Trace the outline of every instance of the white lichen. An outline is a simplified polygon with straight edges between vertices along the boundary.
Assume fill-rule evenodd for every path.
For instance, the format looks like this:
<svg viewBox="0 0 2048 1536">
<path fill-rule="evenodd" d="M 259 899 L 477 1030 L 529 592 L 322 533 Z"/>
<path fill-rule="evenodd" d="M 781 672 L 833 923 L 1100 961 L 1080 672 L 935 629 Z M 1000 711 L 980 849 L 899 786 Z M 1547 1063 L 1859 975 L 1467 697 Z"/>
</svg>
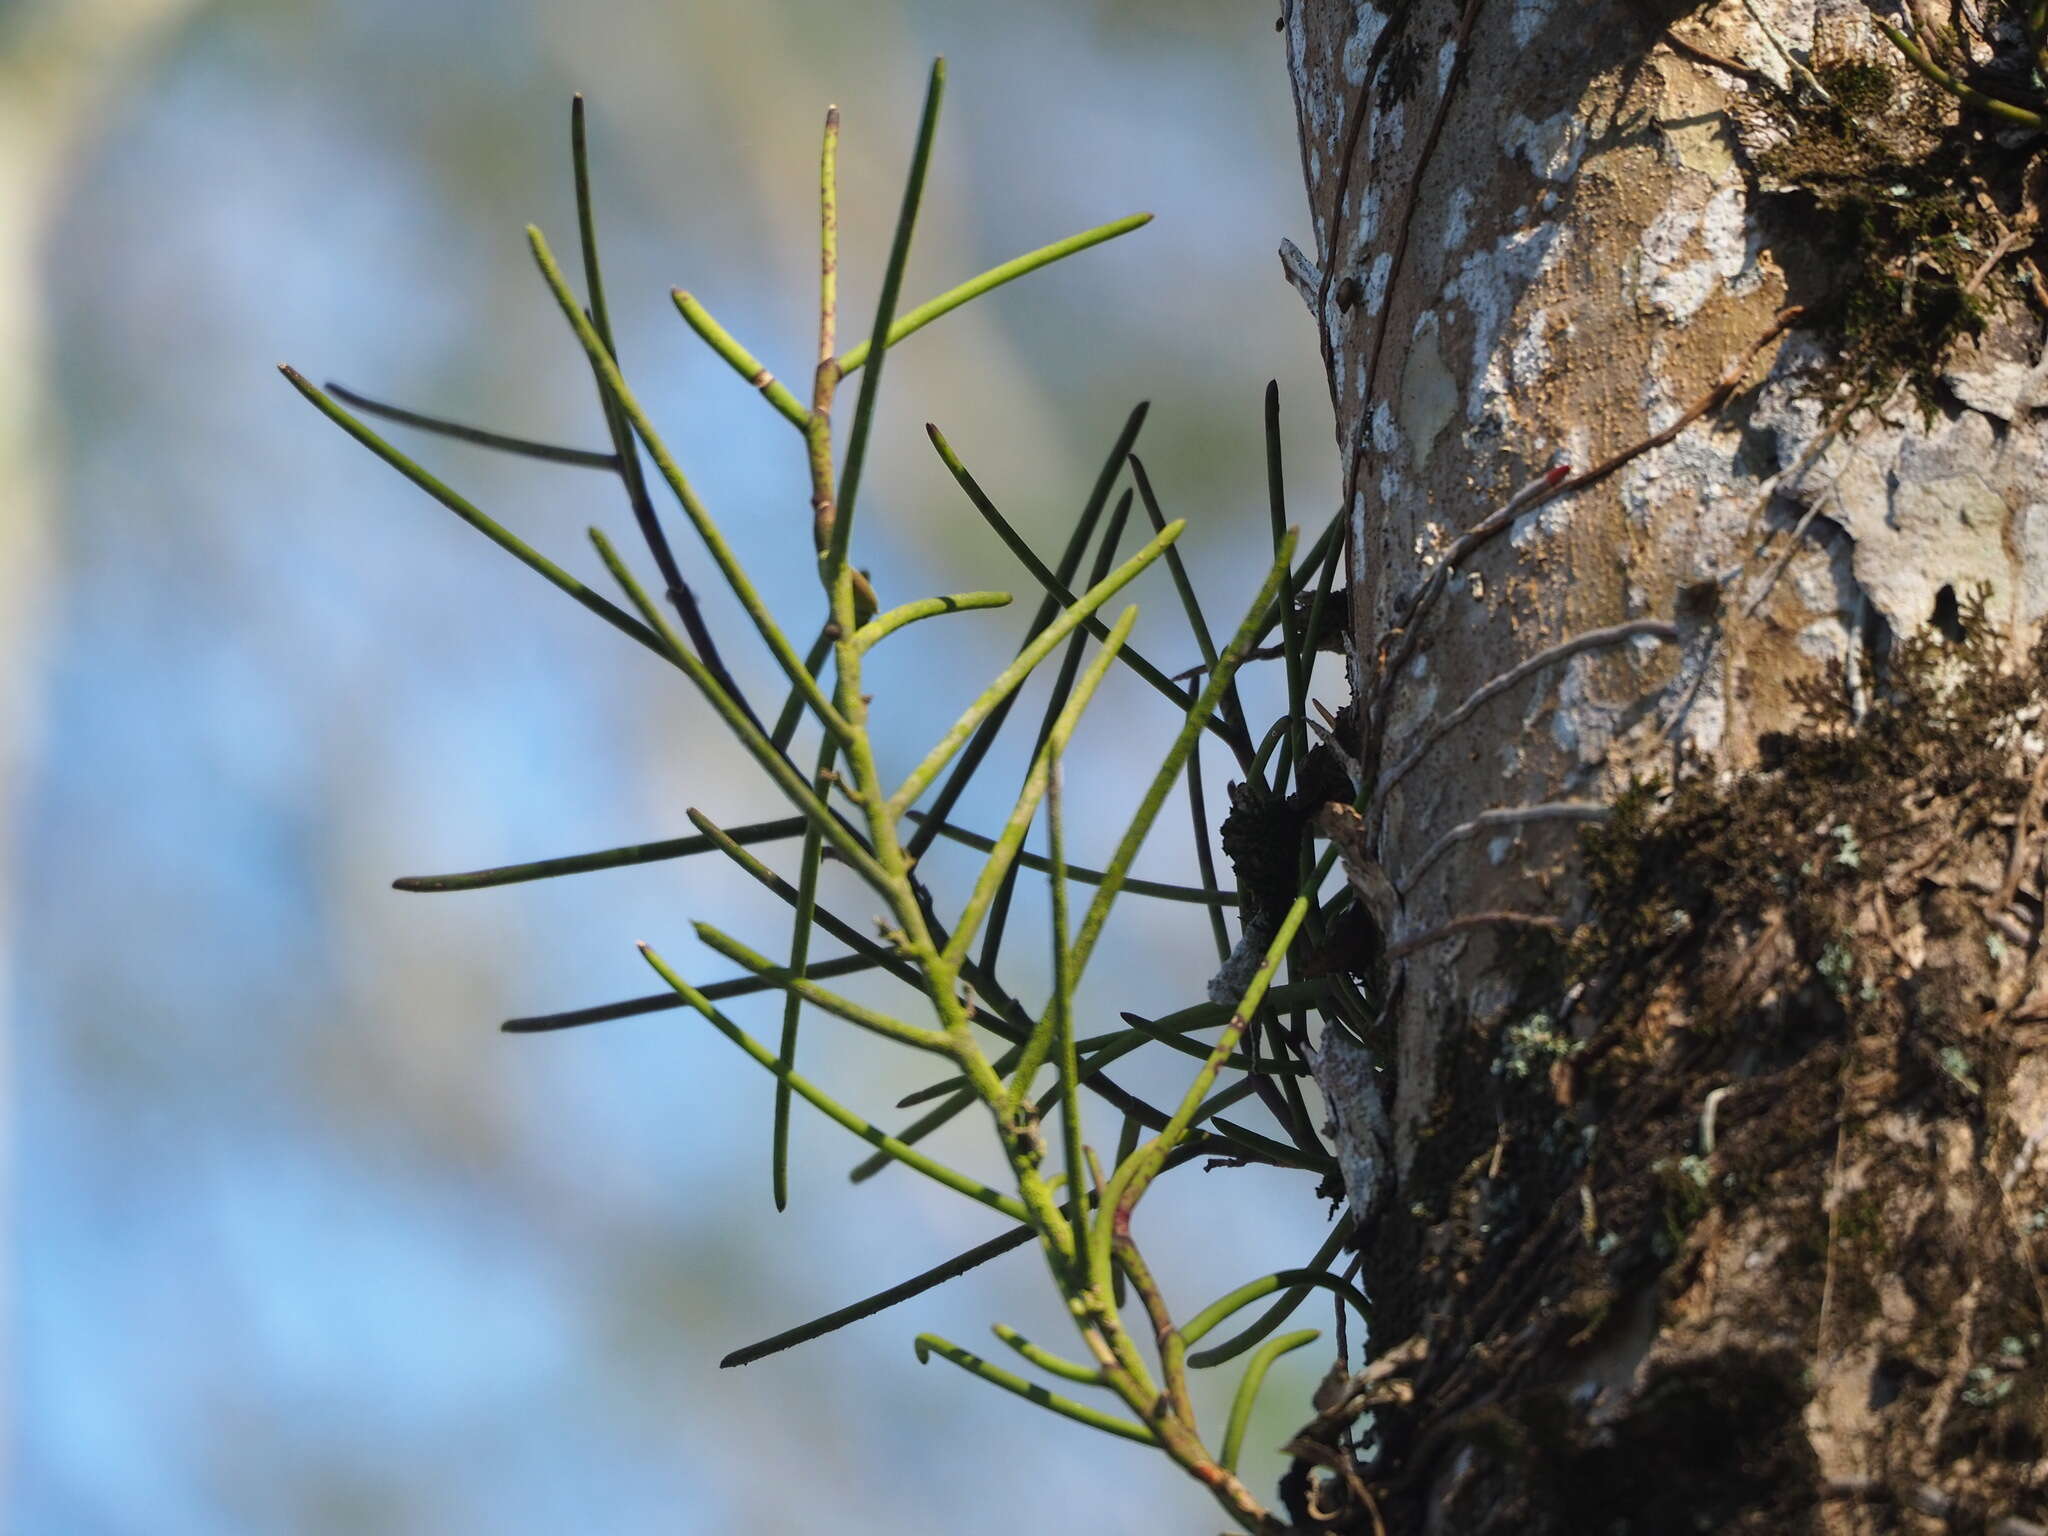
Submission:
<svg viewBox="0 0 2048 1536">
<path fill-rule="evenodd" d="M 1469 186 L 1459 186 L 1453 190 L 1446 202 L 1443 248 L 1449 252 L 1455 252 L 1463 246 L 1469 234 L 1469 217 L 1475 197 L 1474 191 Z"/>
<path fill-rule="evenodd" d="M 1387 25 L 1388 17 L 1369 5 L 1360 5 L 1357 9 L 1354 29 L 1347 39 L 1342 53 L 1341 64 L 1346 81 L 1354 90 L 1364 84 L 1366 68 L 1373 49 Z M 1302 8 L 1298 3 L 1294 8 L 1298 16 Z"/>
<path fill-rule="evenodd" d="M 1384 306 L 1391 269 L 1392 258 L 1390 252 L 1381 252 L 1374 259 L 1368 271 L 1362 300 L 1364 311 L 1368 316 L 1376 316 Z"/>
<path fill-rule="evenodd" d="M 1582 161 L 1588 141 L 1587 125 L 1572 108 L 1567 108 L 1547 119 L 1535 122 L 1519 113 L 1510 114 L 1501 132 L 1501 147 L 1511 157 L 1525 160 L 1534 174 L 1546 182 L 1563 183 L 1570 181 Z"/>
<path fill-rule="evenodd" d="M 1500 341 L 1518 300 L 1566 249 L 1565 232 L 1556 224 L 1546 223 L 1514 230 L 1493 243 L 1468 255 L 1444 290 L 1444 299 L 1463 304 L 1471 315 L 1471 365 L 1464 395 L 1468 420 L 1476 422 L 1487 416 L 1504 422 L 1513 385 Z"/>
<path fill-rule="evenodd" d="M 1697 203 L 1691 200 L 1701 187 L 1686 189 L 1651 221 L 1638 242 L 1635 277 L 1639 300 L 1681 325 L 1691 320 L 1719 291 L 1748 292 L 1761 280 L 1756 268 L 1757 238 L 1749 228 L 1746 199 L 1740 184 L 1721 188 Z"/>
</svg>

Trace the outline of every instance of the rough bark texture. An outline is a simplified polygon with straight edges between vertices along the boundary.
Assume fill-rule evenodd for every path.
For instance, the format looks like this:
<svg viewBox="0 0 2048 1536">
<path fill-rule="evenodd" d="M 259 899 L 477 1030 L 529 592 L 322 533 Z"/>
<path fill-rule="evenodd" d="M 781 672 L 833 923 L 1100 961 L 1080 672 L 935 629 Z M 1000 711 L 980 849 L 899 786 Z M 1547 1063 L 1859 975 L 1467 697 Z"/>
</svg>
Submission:
<svg viewBox="0 0 2048 1536">
<path fill-rule="evenodd" d="M 2048 1236 L 2048 999 L 2036 963 L 2042 932 L 2041 622 L 2048 616 L 2048 364 L 2043 363 L 2042 136 L 1999 130 L 1905 68 L 1860 1 L 1289 0 L 1282 17 L 1318 254 L 1282 253 L 1322 335 L 1345 470 L 1361 781 L 1373 787 L 1354 873 L 1384 892 L 1388 1006 L 1377 1048 L 1384 1123 L 1353 1051 L 1322 1058 L 1352 1205 L 1364 1218 L 1377 1350 L 1407 1346 L 1371 1388 L 1378 1428 L 1356 1484 L 1315 1496 L 1337 1528 L 1459 1532 L 2033 1530 L 2048 1527 Z M 1567 464 L 1510 512 L 1513 494 Z"/>
</svg>

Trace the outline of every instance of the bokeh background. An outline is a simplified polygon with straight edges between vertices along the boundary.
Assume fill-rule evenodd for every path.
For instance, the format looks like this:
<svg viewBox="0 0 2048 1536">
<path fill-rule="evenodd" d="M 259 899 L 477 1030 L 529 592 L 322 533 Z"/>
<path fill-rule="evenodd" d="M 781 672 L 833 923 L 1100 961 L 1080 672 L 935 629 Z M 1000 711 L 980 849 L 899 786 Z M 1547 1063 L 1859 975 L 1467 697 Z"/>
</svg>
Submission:
<svg viewBox="0 0 2048 1536">
<path fill-rule="evenodd" d="M 1306 224 L 1284 67 L 1268 9 L 1225 0 L 0 0 L 0 787 L 6 792 L 6 1529 L 30 1536 L 267 1532 L 1202 1531 L 1217 1514 L 1160 1456 L 1055 1419 L 910 1351 L 920 1328 L 983 1349 L 994 1319 L 1068 1347 L 1029 1250 L 801 1351 L 720 1373 L 723 1352 L 896 1281 L 992 1234 L 997 1218 L 900 1171 L 850 1187 L 858 1145 L 799 1105 L 792 1209 L 768 1202 L 766 1075 L 679 1013 L 526 1040 L 496 1034 L 498 1019 L 649 992 L 643 937 L 700 981 L 730 973 L 690 935 L 697 914 L 778 950 L 787 917 L 714 861 L 694 860 L 463 896 L 400 895 L 389 880 L 679 834 L 693 804 L 729 824 L 777 810 L 681 679 L 515 565 L 327 425 L 273 373 L 278 360 L 418 408 L 595 448 L 603 433 L 581 358 L 526 256 L 529 219 L 572 250 L 567 101 L 587 93 L 613 315 L 625 367 L 792 630 L 817 622 L 795 436 L 686 331 L 665 294 L 687 285 L 784 376 L 801 380 L 812 343 L 815 154 L 823 105 L 843 105 L 846 339 L 864 333 L 929 57 L 947 55 L 952 83 L 908 297 L 1117 214 L 1152 209 L 1149 228 L 984 299 L 894 353 L 860 520 L 862 555 L 886 596 L 1003 585 L 1020 608 L 916 630 L 872 678 L 904 767 L 1010 651 L 1036 595 L 936 464 L 920 427 L 935 418 L 1021 527 L 1056 548 L 1129 406 L 1155 402 L 1140 446 L 1221 626 L 1242 612 L 1268 556 L 1258 398 L 1280 379 L 1294 514 L 1313 534 L 1337 495 L 1314 333 L 1273 252 Z M 1161 1184 L 1140 1230 L 1183 1312 L 1255 1273 L 1304 1261 L 1328 1228 L 1305 1177 L 1188 1170 Z M 614 481 L 393 430 L 394 438 L 575 571 L 599 580 L 582 531 L 595 521 L 639 553 Z M 1160 699 L 1119 674 L 1069 767 L 1073 858 L 1100 859 L 1176 722 Z M 1087 991 L 1093 1023 L 1197 1000 L 1215 956 L 1199 911 L 1127 900 Z M 812 1019 L 805 1068 L 878 1117 L 927 1071 Z M 1261 1487 L 1327 1353 L 1319 1345 L 1275 1374 L 1247 1470 Z M 1163 572 L 1140 583 L 1140 646 L 1180 666 L 1196 659 Z M 1013 973 L 1030 999 L 1044 901 L 1031 891 L 1013 919 Z M 1173 808 L 1140 872 L 1190 875 L 1185 809 Z M 711 609 L 741 676 L 780 696 L 729 603 Z M 961 819 L 993 824 L 1022 764 L 1013 754 L 988 774 Z M 963 1165 L 987 1166 L 980 1125 L 937 1142 Z M 1132 1085 L 1172 1093 L 1188 1062 L 1137 1067 Z M 1274 712 L 1272 665 L 1251 690 L 1256 725 Z M 777 1006 L 734 1010 L 772 1038 Z M 687 568 L 709 569 L 675 518 Z"/>
</svg>

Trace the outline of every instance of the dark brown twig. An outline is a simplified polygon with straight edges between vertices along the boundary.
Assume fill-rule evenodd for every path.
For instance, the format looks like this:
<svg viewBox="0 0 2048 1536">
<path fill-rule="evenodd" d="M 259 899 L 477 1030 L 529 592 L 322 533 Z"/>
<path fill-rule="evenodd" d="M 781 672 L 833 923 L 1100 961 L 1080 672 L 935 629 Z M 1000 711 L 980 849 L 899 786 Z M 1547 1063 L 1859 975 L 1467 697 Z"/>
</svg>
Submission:
<svg viewBox="0 0 2048 1536">
<path fill-rule="evenodd" d="M 1494 926 L 1537 928 L 1561 935 L 1566 925 L 1558 917 L 1508 910 L 1490 910 L 1459 916 L 1425 933 L 1389 946 L 1385 955 L 1389 961 L 1398 960 L 1464 932 Z"/>
</svg>

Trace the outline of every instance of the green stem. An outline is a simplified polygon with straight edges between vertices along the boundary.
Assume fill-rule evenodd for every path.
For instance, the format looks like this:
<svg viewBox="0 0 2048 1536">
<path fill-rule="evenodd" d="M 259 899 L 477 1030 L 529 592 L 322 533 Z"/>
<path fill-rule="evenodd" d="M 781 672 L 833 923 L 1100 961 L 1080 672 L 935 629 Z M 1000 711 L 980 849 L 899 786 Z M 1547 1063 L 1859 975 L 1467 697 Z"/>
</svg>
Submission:
<svg viewBox="0 0 2048 1536">
<path fill-rule="evenodd" d="M 1147 414 L 1148 406 L 1141 402 L 1129 415 L 1095 481 L 1059 560 L 1058 571 L 1064 583 L 1077 571 L 1115 481 Z M 955 765 L 930 808 L 931 818 L 942 824 L 991 747 L 1014 703 L 1014 695 L 984 722 Z M 1051 622 L 1059 608 L 1049 593 L 1042 597 L 1026 635 L 1025 645 Z M 921 858 L 937 835 L 934 824 L 927 823 L 914 833 L 906 847 L 912 861 Z"/>
<path fill-rule="evenodd" d="M 1180 1426 L 1192 1436 L 1197 1427 L 1185 1366 L 1185 1343 L 1175 1327 L 1163 1294 L 1125 1224 L 1119 1226 L 1113 1239 L 1115 1261 L 1137 1294 L 1152 1326 L 1168 1407 Z"/>
<path fill-rule="evenodd" d="M 1065 585 L 1034 553 L 978 484 L 937 426 L 927 423 L 927 433 L 946 466 L 984 520 L 1054 600 L 1064 606 L 1071 606 L 1075 600 Z M 1191 697 L 1154 664 L 1133 649 L 1125 649 L 1124 663 L 1183 713 L 1190 707 Z M 1214 722 L 1208 727 L 1243 757 L 1243 745 L 1222 722 Z M 1099 639 L 1101 626 L 1095 621 L 1086 627 Z M 1176 529 L 1184 527 L 1184 519 L 1167 525 Z"/>
<path fill-rule="evenodd" d="M 1306 728 L 1299 703 L 1306 691 L 1301 645 L 1293 619 L 1297 587 L 1291 570 L 1279 593 L 1282 642 L 1290 705 L 1287 714 L 1291 760 L 1297 780 L 1304 772 L 1306 756 Z M 1286 535 L 1287 523 L 1277 381 L 1269 381 L 1264 398 L 1264 431 L 1270 519 L 1273 547 L 1277 551 Z M 1285 775 L 1276 775 L 1272 788 L 1275 796 L 1286 795 Z"/>
<path fill-rule="evenodd" d="M 543 1015 L 509 1019 L 500 1024 L 501 1032 L 511 1034 L 546 1033 L 651 1014 L 684 1007 L 684 1001 L 670 991 L 613 1003 Z M 810 967 L 811 978 L 819 980 L 881 968 L 885 961 L 871 954 L 853 954 L 820 962 Z M 759 977 L 747 976 L 707 985 L 702 990 L 705 997 L 713 1002 L 775 990 Z"/>
<path fill-rule="evenodd" d="M 1206 805 L 1200 745 L 1190 753 L 1187 765 L 1188 797 L 1192 834 L 1210 927 L 1219 963 L 1227 963 L 1232 949 L 1219 892 Z M 1126 890 L 1134 889 L 1137 882 L 1127 881 Z"/>
<path fill-rule="evenodd" d="M 1044 1387 L 1011 1373 L 934 1334 L 918 1334 L 915 1343 L 917 1355 L 922 1364 L 934 1353 L 974 1375 L 1063 1416 L 1108 1433 L 1145 1444 L 1158 1444 L 1157 1436 L 1145 1425 L 1118 1418 L 1054 1393 Z"/>
<path fill-rule="evenodd" d="M 1192 1345 L 1235 1313 L 1278 1290 L 1301 1287 L 1321 1287 L 1329 1290 L 1352 1308 L 1361 1321 L 1370 1324 L 1369 1309 L 1364 1297 L 1348 1282 L 1320 1268 L 1303 1268 L 1274 1273 L 1249 1282 L 1227 1294 L 1191 1319 L 1182 1330 L 1183 1340 Z"/>
<path fill-rule="evenodd" d="M 1148 1031 L 1163 1034 L 1182 1034 L 1228 1023 L 1236 1010 L 1233 1005 L 1206 1002 L 1189 1006 L 1153 1020 L 1146 1027 Z M 1323 983 L 1318 979 L 1271 987 L 1265 1000 L 1275 1008 L 1318 1002 L 1324 993 Z M 1128 1032 L 1118 1031 L 1081 1042 L 1084 1049 L 1118 1040 Z"/>
<path fill-rule="evenodd" d="M 1267 988 L 1293 940 L 1313 897 L 1306 894 L 1297 897 L 1277 931 L 1259 971 L 1254 975 L 1236 1011 L 1166 1127 L 1115 1171 L 1103 1196 L 1103 1207 L 1091 1231 L 1091 1270 L 1108 1273 L 1111 1242 L 1119 1230 L 1127 1230 L 1131 1212 L 1191 1125 L 1223 1061 L 1235 1048 L 1248 1020 L 1256 1016 Z"/>
<path fill-rule="evenodd" d="M 1247 1328 L 1223 1343 L 1189 1356 L 1189 1366 L 1199 1369 L 1213 1367 L 1235 1358 L 1267 1336 L 1294 1312 L 1315 1287 L 1298 1284 L 1286 1293 Z M 1354 1228 L 1349 1216 L 1339 1222 L 1305 1268 L 1325 1272 L 1335 1260 Z"/>
<path fill-rule="evenodd" d="M 815 920 L 818 882 L 823 852 L 823 836 L 817 825 L 807 826 L 801 851 L 788 970 L 797 978 L 806 978 L 810 939 Z M 779 1076 L 775 1085 L 771 1138 L 771 1192 L 776 1211 L 786 1210 L 788 1200 L 788 1143 L 792 1097 L 786 1076 Z M 802 1007 L 802 996 L 793 990 L 786 995 L 777 1060 L 784 1074 L 794 1069 Z M 812 781 L 813 793 L 825 800 L 838 745 L 828 734 L 821 740 Z"/>
<path fill-rule="evenodd" d="M 1076 1201 L 1088 1185 L 1073 1014 L 1073 989 L 1067 961 L 1069 937 L 1065 870 L 1061 755 L 1066 741 L 1056 729 L 1050 747 L 1046 803 L 1050 860 L 1051 934 L 1053 973 L 1053 1001 L 1050 1009 L 1062 1092 L 1060 1109 L 1064 1144 L 1064 1162 L 1069 1188 L 1076 1192 Z M 1084 678 L 1079 691 L 1090 690 L 1100 679 L 1099 671 L 1093 678 Z M 1071 1286 L 1086 1285 L 1085 1271 L 1069 1276 Z M 1077 1224 L 1086 1208 L 1076 1203 Z M 1022 1060 L 1030 1057 L 1031 1045 L 1027 1042 Z M 1106 671 L 1106 656 L 1101 670 Z"/>
<path fill-rule="evenodd" d="M 957 967 L 966 955 L 984 917 L 1007 876 L 1050 783 L 1052 769 L 1136 620 L 1137 609 L 1131 606 L 1120 617 L 1100 655 L 1081 678 L 1036 757 L 1004 829 L 987 858 L 942 955 L 948 967 Z M 1065 899 L 1064 880 L 1056 876 L 1054 896 L 1057 911 L 1063 916 Z"/>
<path fill-rule="evenodd" d="M 806 692 L 792 685 L 771 733 L 771 739 L 779 751 L 786 749 L 802 716 Z M 815 681 L 834 646 L 830 622 L 813 643 L 804 660 L 806 673 Z"/>
<path fill-rule="evenodd" d="M 1045 745 L 1071 693 L 1088 645 L 1086 634 L 1076 633 L 1067 640 L 1052 687 L 1047 697 L 1033 751 L 1035 756 Z M 984 971 L 996 971 L 1019 876 L 1019 865 L 1013 861 L 1004 873 L 987 917 L 979 963 Z M 1113 566 L 1132 501 L 1132 493 L 1128 490 L 1121 496 L 1099 545 L 1089 579 L 1091 586 L 1105 577 Z"/>
<path fill-rule="evenodd" d="M 887 337 L 893 323 L 927 175 L 946 79 L 945 60 L 934 59 L 929 78 L 928 88 L 871 333 Z M 853 424 L 842 465 L 827 570 L 834 574 L 846 563 L 853 515 L 887 352 L 886 346 L 863 372 Z"/>
<path fill-rule="evenodd" d="M 279 369 L 288 382 L 333 422 L 457 516 L 608 623 L 666 659 L 671 655 L 657 631 L 638 621 L 537 552 L 385 440 L 288 364 Z"/>
<path fill-rule="evenodd" d="M 650 966 L 697 1012 L 768 1072 L 788 1081 L 797 1094 L 853 1134 L 937 1182 L 1020 1222 L 1029 1218 L 1021 1201 L 944 1165 L 887 1135 L 819 1090 L 798 1074 L 784 1070 L 769 1050 L 724 1016 L 704 995 L 684 980 L 648 945 L 638 946 Z"/>
<path fill-rule="evenodd" d="M 940 1086 L 948 1091 L 943 1101 L 899 1132 L 899 1138 L 907 1144 L 915 1144 L 935 1130 L 948 1123 L 975 1103 L 975 1095 L 963 1076 L 956 1075 Z M 862 1183 L 887 1167 L 886 1160 L 870 1157 L 850 1170 L 849 1182 Z"/>
<path fill-rule="evenodd" d="M 401 408 L 369 397 L 330 381 L 324 387 L 331 396 L 370 414 L 473 445 L 546 462 L 616 472 L 619 462 L 615 454 L 556 445 L 504 434 Z"/>
<path fill-rule="evenodd" d="M 392 887 L 402 891 L 435 893 L 481 889 L 692 856 L 714 848 L 712 839 L 698 835 L 467 872 L 397 878 Z M 767 842 L 801 835 L 810 824 L 804 817 L 788 817 L 732 828 L 727 835 L 739 844 Z"/>
<path fill-rule="evenodd" d="M 620 403 L 592 355 L 593 380 L 614 452 L 615 466 L 641 534 L 694 649 L 712 675 L 747 715 L 753 716 L 751 705 L 730 673 L 703 619 L 694 593 L 685 580 L 647 491 L 632 431 L 620 409 Z M 580 246 L 590 303 L 582 317 L 588 320 L 606 358 L 616 371 L 617 350 L 608 312 L 596 234 L 583 99 L 579 94 L 572 101 L 572 164 Z"/>
<path fill-rule="evenodd" d="M 1205 891 L 1186 886 L 1127 877 L 1124 886 L 1126 893 L 1191 904 L 1205 904 L 1217 907 L 1233 907 L 1240 903 L 1235 891 Z M 994 850 L 995 840 L 984 835 L 941 821 L 935 825 L 939 836 L 986 853 Z M 1068 864 L 1065 878 L 1081 884 L 1099 885 L 1106 875 L 1100 870 Z M 1049 864 L 1043 856 L 1020 850 L 1016 856 L 1018 866 L 1042 873 L 1049 871 Z M 921 827 L 933 825 L 932 819 L 922 811 L 906 811 L 906 818 Z"/>
<path fill-rule="evenodd" d="M 1069 1360 L 1036 1344 L 1007 1324 L 992 1324 L 992 1330 L 999 1339 L 1027 1360 L 1050 1374 L 1082 1384 L 1100 1386 L 1105 1383 L 1101 1368 Z"/>
<path fill-rule="evenodd" d="M 885 948 L 813 900 L 813 925 L 830 937 L 869 959 L 900 981 L 915 988 L 921 981 L 913 964 L 903 956 Z M 795 910 L 800 892 L 747 851 L 694 807 L 688 813 L 691 821 L 713 840 L 714 845 L 752 878 Z M 976 1009 L 976 1022 L 985 1022 L 991 1017 Z M 813 968 L 813 976 L 822 975 L 822 966 Z"/>
<path fill-rule="evenodd" d="M 720 1363 L 722 1368 L 741 1366 L 824 1335 L 888 1309 L 994 1259 L 1038 1240 L 1041 1235 L 1029 1225 L 1015 1224 L 1001 1234 L 893 1286 L 810 1321 L 728 1354 Z M 1184 1163 L 1202 1155 L 1196 1148 L 1186 1146 L 1174 1161 Z M 1071 1199 L 1063 1209 L 1071 1215 Z"/>
<path fill-rule="evenodd" d="M 910 335 L 983 294 L 1067 256 L 1135 230 L 1151 221 L 1151 213 L 1138 213 L 1074 235 L 996 266 L 920 305 L 897 319 L 888 330 L 887 346 L 892 348 Z M 858 344 L 838 359 L 838 371 L 845 376 L 857 371 L 867 362 L 872 346 L 871 338 Z"/>
<path fill-rule="evenodd" d="M 2014 124 L 2036 130 L 2048 128 L 2048 115 L 2016 105 L 1990 95 L 1961 79 L 1937 63 L 1914 41 L 1881 17 L 1873 14 L 1870 19 L 1917 71 L 1965 104 Z"/>
<path fill-rule="evenodd" d="M 1007 698 L 1074 628 L 1089 623 L 1091 632 L 1106 640 L 1109 632 L 1090 622 L 1095 611 L 1149 566 L 1184 529 L 1184 523 L 1175 522 L 1105 579 L 1075 601 L 1022 650 L 968 708 L 886 802 L 890 815 L 899 816 L 917 800 L 974 733 L 977 727 Z"/>
<path fill-rule="evenodd" d="M 856 633 L 855 642 L 863 651 L 870 650 L 884 638 L 907 626 L 927 619 L 954 613 L 1007 607 L 1013 600 L 1011 594 L 998 591 L 978 591 L 919 599 L 877 615 L 862 626 Z"/>
<path fill-rule="evenodd" d="M 616 358 L 616 348 L 610 322 L 598 254 L 587 142 L 585 100 L 579 92 L 572 99 L 571 145 L 573 178 L 578 221 L 579 241 L 584 263 L 590 319 L 607 352 Z"/>
<path fill-rule="evenodd" d="M 671 290 L 672 301 L 693 330 L 738 374 L 757 389 L 774 408 L 801 431 L 809 428 L 809 413 L 802 404 L 758 359 L 724 328 L 692 294 L 679 288 Z"/>
<path fill-rule="evenodd" d="M 1210 1049 L 1175 1032 L 1162 1029 L 1152 1022 L 1135 1013 L 1126 1011 L 1120 1014 L 1135 1030 L 1186 1055 L 1206 1060 Z M 1258 1064 L 1247 1054 L 1233 1054 L 1225 1060 L 1224 1065 L 1234 1070 L 1247 1070 Z M 1298 1076 L 1308 1075 L 1308 1069 L 1299 1062 L 1281 1062 L 1273 1070 Z"/>
<path fill-rule="evenodd" d="M 1217 655 L 1212 633 L 1177 546 L 1166 557 L 1169 571 L 1186 615 L 1205 669 L 1216 665 Z M 1133 479 L 1142 505 L 1155 531 L 1164 526 L 1166 520 L 1142 460 L 1134 453 L 1130 457 Z M 1224 714 L 1239 734 L 1248 739 L 1244 708 L 1234 681 L 1223 706 Z"/>
<path fill-rule="evenodd" d="M 829 367 L 836 344 L 838 252 L 837 159 L 841 117 L 836 104 L 828 107 L 823 131 L 820 164 L 820 237 L 819 338 L 816 378 L 830 376 L 836 379 L 841 370 Z"/>
<path fill-rule="evenodd" d="M 686 672 L 729 729 L 809 822 L 819 826 L 841 856 L 879 890 L 886 888 L 887 875 L 877 860 L 841 823 L 828 806 L 812 792 L 810 784 L 762 734 L 759 727 L 667 625 L 665 616 L 652 604 L 600 530 L 592 528 L 589 535 L 604 562 L 656 634 L 658 646 Z"/>
<path fill-rule="evenodd" d="M 1164 802 L 1203 729 L 1209 726 L 1220 700 L 1250 649 L 1257 617 L 1265 612 L 1286 572 L 1294 540 L 1290 532 L 1252 604 L 1249 615 L 1212 669 L 1202 692 L 1185 717 L 1181 729 L 1150 785 L 1107 868 L 1104 880 L 1084 917 L 1075 945 L 1074 974 L 1077 986 L 1133 862 Z"/>
<path fill-rule="evenodd" d="M 528 237 L 536 263 L 609 393 L 645 447 L 716 562 L 729 587 L 793 685 L 798 688 L 821 723 L 844 741 L 848 725 L 817 687 L 713 521 L 650 422 L 593 325 L 577 305 L 539 228 L 528 226 Z"/>
<path fill-rule="evenodd" d="M 699 921 L 692 927 L 702 943 L 769 983 L 875 1034 L 925 1051 L 953 1055 L 952 1042 L 944 1034 L 909 1024 L 831 992 L 779 965 L 708 923 Z"/>
<path fill-rule="evenodd" d="M 720 1369 L 742 1366 L 825 1335 L 884 1311 L 1037 1239 L 1038 1235 L 1030 1226 L 1018 1224 L 1002 1234 L 891 1287 L 788 1330 L 729 1353 L 720 1362 Z"/>
<path fill-rule="evenodd" d="M 1236 1472 L 1244 1439 L 1260 1389 L 1271 1364 L 1283 1355 L 1313 1342 L 1321 1336 L 1319 1330 L 1310 1329 L 1288 1334 L 1272 1341 L 1257 1352 L 1249 1363 L 1233 1399 L 1219 1458 L 1220 1465 L 1228 1471 Z"/>
<path fill-rule="evenodd" d="M 1274 749 L 1287 740 L 1287 719 L 1283 716 L 1272 723 L 1259 745 L 1254 758 L 1253 772 L 1262 772 Z"/>
</svg>

